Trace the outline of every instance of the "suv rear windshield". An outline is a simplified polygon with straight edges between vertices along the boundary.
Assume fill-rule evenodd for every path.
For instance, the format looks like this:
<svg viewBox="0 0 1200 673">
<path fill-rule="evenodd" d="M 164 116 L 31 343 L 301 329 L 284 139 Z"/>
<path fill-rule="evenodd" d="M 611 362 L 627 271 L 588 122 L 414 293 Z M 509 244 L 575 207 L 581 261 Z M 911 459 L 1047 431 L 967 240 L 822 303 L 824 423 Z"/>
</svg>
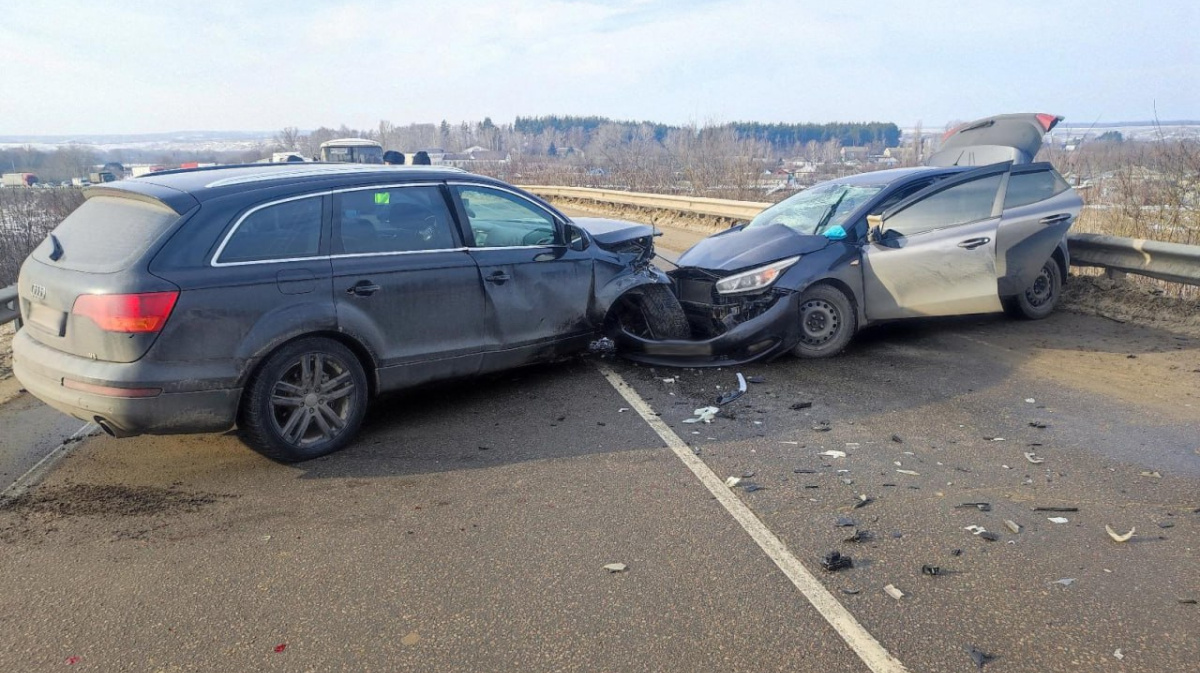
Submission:
<svg viewBox="0 0 1200 673">
<path fill-rule="evenodd" d="M 168 207 L 130 198 L 106 196 L 96 196 L 88 199 L 59 224 L 52 233 L 61 245 L 63 255 L 56 261 L 49 259 L 54 247 L 48 239 L 35 250 L 33 258 L 50 265 L 72 270 L 101 273 L 109 273 L 126 269 L 181 216 Z"/>
</svg>

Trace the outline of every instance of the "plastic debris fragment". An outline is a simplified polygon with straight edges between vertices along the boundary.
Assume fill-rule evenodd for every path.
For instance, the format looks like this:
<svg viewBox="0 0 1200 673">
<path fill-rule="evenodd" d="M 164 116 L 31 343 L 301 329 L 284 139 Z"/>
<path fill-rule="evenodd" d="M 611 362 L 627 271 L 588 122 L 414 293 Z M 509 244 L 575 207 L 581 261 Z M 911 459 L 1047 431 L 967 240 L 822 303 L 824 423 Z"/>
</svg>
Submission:
<svg viewBox="0 0 1200 673">
<path fill-rule="evenodd" d="M 891 440 L 896 443 L 903 443 L 903 439 L 900 435 L 896 434 L 891 435 Z"/>
<path fill-rule="evenodd" d="M 812 426 L 812 430 L 818 432 L 827 432 L 831 430 L 831 426 L 828 421 L 822 421 Z"/>
<path fill-rule="evenodd" d="M 603 566 L 603 568 L 611 573 L 623 572 L 623 571 L 627 570 L 627 566 L 622 563 L 611 563 Z"/>
<path fill-rule="evenodd" d="M 976 535 L 979 535 L 987 530 L 981 526 L 972 524 L 964 527 L 964 529 L 971 532 Z"/>
<path fill-rule="evenodd" d="M 817 472 L 816 470 L 804 468 L 795 468 L 792 473 L 799 474 L 816 474 Z"/>
<path fill-rule="evenodd" d="M 1029 427 L 1040 429 L 1044 429 L 1049 427 L 1049 424 L 1043 421 L 1039 420 L 1029 421 Z"/>
<path fill-rule="evenodd" d="M 1080 510 L 1076 507 L 1068 507 L 1046 506 L 1034 506 L 1031 511 L 1040 512 L 1051 512 L 1062 513 L 1077 512 Z"/>
<path fill-rule="evenodd" d="M 1156 471 L 1141 471 L 1140 476 L 1155 478 L 1161 478 L 1162 476 L 1160 472 Z"/>
<path fill-rule="evenodd" d="M 841 591 L 843 594 L 850 595 L 857 595 L 862 591 L 859 589 L 842 588 Z"/>
<path fill-rule="evenodd" d="M 1009 528 L 1009 530 L 1015 534 L 1020 533 L 1021 529 L 1021 526 L 1015 522 L 1007 518 L 1004 522 L 1005 526 Z"/>
<path fill-rule="evenodd" d="M 1024 455 L 1027 461 L 1032 464 L 1039 464 L 1043 463 L 1045 459 L 1037 456 L 1034 452 L 1025 452 Z"/>
<path fill-rule="evenodd" d="M 1006 441 L 1005 438 L 1001 437 L 984 436 L 983 438 L 987 441 Z"/>
<path fill-rule="evenodd" d="M 838 516 L 835 524 L 839 527 L 852 527 L 857 525 L 855 520 L 852 518 L 844 516 Z"/>
<path fill-rule="evenodd" d="M 920 473 L 912 470 L 904 469 L 897 469 L 896 472 L 907 475 L 916 476 L 920 476 Z"/>
<path fill-rule="evenodd" d="M 896 600 L 899 600 L 903 598 L 905 594 L 900 590 L 893 585 L 889 584 L 884 586 L 884 590 L 887 594 Z"/>
<path fill-rule="evenodd" d="M 1069 520 L 1065 517 L 1048 517 L 1049 521 L 1056 524 L 1063 524 L 1068 523 Z"/>
<path fill-rule="evenodd" d="M 752 482 L 748 482 L 742 485 L 743 490 L 749 493 L 755 492 L 761 490 L 766 490 L 766 487 L 756 483 Z"/>
<path fill-rule="evenodd" d="M 990 531 L 984 531 L 978 534 L 979 537 L 988 541 L 993 542 L 1000 540 L 1000 535 Z"/>
<path fill-rule="evenodd" d="M 611 339 L 607 337 L 603 337 L 591 342 L 589 345 L 589 351 L 593 353 L 602 354 L 607 354 L 615 352 L 616 348 L 615 342 Z"/>
<path fill-rule="evenodd" d="M 285 651 L 287 647 L 287 643 L 283 643 L 276 645 L 272 650 L 276 653 L 281 653 Z"/>
<path fill-rule="evenodd" d="M 1026 398 L 1024 402 L 1032 404 L 1036 402 L 1035 398 Z"/>
<path fill-rule="evenodd" d="M 843 539 L 843 542 L 850 543 L 859 543 L 869 541 L 870 537 L 870 532 L 855 528 L 852 534 Z"/>
<path fill-rule="evenodd" d="M 745 377 L 747 382 L 757 384 L 761 384 L 766 382 L 765 377 L 759 376 L 749 376 Z"/>
<path fill-rule="evenodd" d="M 921 566 L 921 573 L 924 575 L 933 576 L 937 576 L 941 574 L 941 570 L 939 566 L 926 564 Z"/>
<path fill-rule="evenodd" d="M 1126 542 L 1132 538 L 1136 531 L 1135 527 L 1130 529 L 1128 533 L 1122 534 L 1117 533 L 1110 525 L 1106 525 L 1105 528 L 1108 534 L 1115 542 L 1122 543 Z"/>
<path fill-rule="evenodd" d="M 860 494 L 857 500 L 852 507 L 854 509 L 858 509 L 867 505 L 874 501 L 874 499 L 864 494 Z"/>
<path fill-rule="evenodd" d="M 789 409 L 796 410 L 801 410 L 810 408 L 814 405 L 812 401 L 801 401 L 791 404 Z"/>
<path fill-rule="evenodd" d="M 955 509 L 968 508 L 975 508 L 979 511 L 984 512 L 989 512 L 992 508 L 989 502 L 966 502 L 955 506 Z"/>
<path fill-rule="evenodd" d="M 738 388 L 734 390 L 729 391 L 718 396 L 715 401 L 719 407 L 734 401 L 744 395 L 747 390 L 747 382 L 745 378 L 740 372 L 736 374 L 738 382 Z"/>
<path fill-rule="evenodd" d="M 828 552 L 822 559 L 820 563 L 825 570 L 830 572 L 834 572 L 853 567 L 853 562 L 851 557 L 841 555 L 837 550 Z"/>
<path fill-rule="evenodd" d="M 736 486 L 741 482 L 741 478 L 733 476 L 731 476 L 726 479 L 724 483 L 726 487 L 732 488 Z"/>
<path fill-rule="evenodd" d="M 683 419 L 683 423 L 697 423 L 701 422 L 706 423 L 711 423 L 713 419 L 720 410 L 716 407 L 709 406 L 700 408 L 694 410 L 694 418 Z"/>
<path fill-rule="evenodd" d="M 1063 578 L 1058 580 L 1051 582 L 1051 584 L 1058 584 L 1064 587 L 1068 587 L 1072 585 L 1076 580 L 1076 578 Z"/>
<path fill-rule="evenodd" d="M 828 450 L 823 452 L 817 454 L 817 455 L 830 457 L 833 458 L 846 458 L 846 453 L 842 451 L 836 450 Z"/>
<path fill-rule="evenodd" d="M 672 377 L 670 378 L 664 378 L 660 380 L 665 384 L 674 384 L 676 381 L 676 379 Z"/>
</svg>

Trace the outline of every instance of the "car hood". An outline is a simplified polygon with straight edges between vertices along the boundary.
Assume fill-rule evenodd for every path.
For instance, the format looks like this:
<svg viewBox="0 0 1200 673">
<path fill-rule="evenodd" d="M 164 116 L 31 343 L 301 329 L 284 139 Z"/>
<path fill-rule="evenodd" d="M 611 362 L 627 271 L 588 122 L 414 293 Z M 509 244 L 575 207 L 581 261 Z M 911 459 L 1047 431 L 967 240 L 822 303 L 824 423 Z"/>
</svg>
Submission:
<svg viewBox="0 0 1200 673">
<path fill-rule="evenodd" d="M 677 262 L 680 267 L 696 267 L 712 271 L 731 272 L 763 265 L 785 258 L 815 252 L 828 246 L 831 241 L 824 236 L 801 234 L 784 225 L 776 224 L 762 227 L 747 227 L 718 234 L 702 240 L 679 257 Z"/>
<path fill-rule="evenodd" d="M 655 234 L 654 228 L 648 225 L 628 221 L 598 218 L 579 217 L 581 218 L 572 218 L 573 222 L 585 231 L 602 246 L 611 245 L 646 236 L 651 236 Z"/>
</svg>

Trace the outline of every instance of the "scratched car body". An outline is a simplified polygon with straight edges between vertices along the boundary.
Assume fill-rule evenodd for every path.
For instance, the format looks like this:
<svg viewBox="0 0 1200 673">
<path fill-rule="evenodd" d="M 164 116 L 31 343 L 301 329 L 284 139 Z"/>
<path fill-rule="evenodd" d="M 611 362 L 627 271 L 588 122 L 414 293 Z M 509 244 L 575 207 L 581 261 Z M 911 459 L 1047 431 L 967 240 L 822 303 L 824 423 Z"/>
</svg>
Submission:
<svg viewBox="0 0 1200 673">
<path fill-rule="evenodd" d="M 651 336 L 685 336 L 687 325 L 662 271 L 652 266 L 653 230 L 646 225 L 602 219 L 570 219 L 540 199 L 504 183 L 454 168 L 277 164 L 170 172 L 89 188 L 85 204 L 60 224 L 22 266 L 18 287 L 23 326 L 14 338 L 14 372 L 28 390 L 51 405 L 119 436 L 147 433 L 220 432 L 237 426 L 248 444 L 274 459 L 289 461 L 311 458 L 344 447 L 356 433 L 369 400 L 379 393 L 436 380 L 467 377 L 573 354 L 618 323 L 624 331 Z"/>
<path fill-rule="evenodd" d="M 678 258 L 678 268 L 669 273 L 695 335 L 687 340 L 654 340 L 631 334 L 623 334 L 620 343 L 628 358 L 652 363 L 697 366 L 732 364 L 787 354 L 817 359 L 838 354 L 859 328 L 872 323 L 915 317 L 984 313 L 1003 310 L 1017 317 L 1036 319 L 1049 315 L 1057 302 L 1070 263 L 1064 237 L 1083 206 L 1079 196 L 1048 163 L 1032 163 L 1044 137 L 1062 118 L 1043 114 L 1013 114 L 982 119 L 951 130 L 925 166 L 866 173 L 821 183 L 763 211 L 752 221 L 702 240 Z"/>
</svg>

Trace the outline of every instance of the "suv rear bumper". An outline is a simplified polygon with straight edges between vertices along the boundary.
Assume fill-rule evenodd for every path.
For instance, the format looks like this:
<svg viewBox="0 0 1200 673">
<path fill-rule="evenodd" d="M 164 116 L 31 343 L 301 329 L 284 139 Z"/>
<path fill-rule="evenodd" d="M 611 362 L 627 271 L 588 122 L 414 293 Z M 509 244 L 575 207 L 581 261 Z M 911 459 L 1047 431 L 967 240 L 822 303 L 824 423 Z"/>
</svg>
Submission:
<svg viewBox="0 0 1200 673">
<path fill-rule="evenodd" d="M 22 328 L 13 339 L 13 372 L 22 385 L 33 395 L 55 409 L 85 421 L 95 422 L 111 435 L 122 437 L 144 434 L 166 434 L 225 431 L 233 427 L 241 394 L 241 388 L 220 387 L 221 381 L 189 379 L 191 372 L 179 371 L 169 391 L 146 397 L 129 397 L 72 389 L 64 386 L 64 378 L 87 385 L 117 388 L 150 387 L 156 385 L 145 380 L 146 365 L 139 363 L 121 363 L 99 362 L 64 353 L 35 341 Z M 163 366 L 155 367 L 155 381 L 172 375 Z M 194 390 L 179 389 L 185 380 Z"/>
</svg>

